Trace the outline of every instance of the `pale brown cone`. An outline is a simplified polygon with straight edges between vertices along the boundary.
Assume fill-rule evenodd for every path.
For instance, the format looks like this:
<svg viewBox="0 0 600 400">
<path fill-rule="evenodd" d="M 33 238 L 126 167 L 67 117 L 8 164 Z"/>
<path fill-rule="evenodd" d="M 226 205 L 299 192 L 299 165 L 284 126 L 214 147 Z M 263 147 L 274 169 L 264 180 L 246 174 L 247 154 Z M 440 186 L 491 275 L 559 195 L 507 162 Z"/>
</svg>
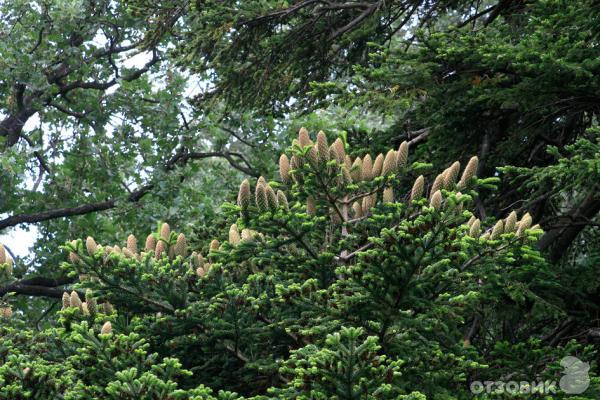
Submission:
<svg viewBox="0 0 600 400">
<path fill-rule="evenodd" d="M 299 131 L 298 140 L 299 145 L 302 147 L 308 146 L 312 144 L 312 142 L 309 136 L 309 132 L 306 128 L 302 127 Z"/>
<path fill-rule="evenodd" d="M 128 248 L 123 248 L 122 251 L 123 255 L 127 258 L 132 259 L 136 258 L 135 254 L 131 252 Z"/>
<path fill-rule="evenodd" d="M 311 146 L 307 153 L 306 154 L 307 159 L 310 166 L 315 169 L 317 168 L 319 164 L 319 160 L 316 148 L 315 146 Z"/>
<path fill-rule="evenodd" d="M 218 240 L 214 239 L 210 242 L 210 247 L 209 245 L 210 251 L 215 251 L 219 249 L 219 244 Z"/>
<path fill-rule="evenodd" d="M 104 314 L 110 315 L 111 314 L 114 312 L 114 308 L 110 302 L 104 302 L 103 305 L 102 304 Z"/>
<path fill-rule="evenodd" d="M 251 197 L 250 190 L 250 184 L 248 180 L 249 179 L 244 179 L 240 185 L 237 202 L 238 202 L 238 206 L 243 210 L 241 211 L 245 211 L 249 208 L 251 200 L 250 197 Z"/>
<path fill-rule="evenodd" d="M 252 230 L 248 229 L 243 229 L 241 233 L 241 239 L 244 240 L 249 240 L 253 238 L 254 234 L 254 233 Z"/>
<path fill-rule="evenodd" d="M 443 188 L 444 177 L 443 174 L 439 174 L 434 181 L 432 186 L 430 190 L 430 200 L 437 191 Z"/>
<path fill-rule="evenodd" d="M 206 272 L 205 268 L 201 267 L 198 267 L 195 272 L 198 277 L 203 277 L 206 273 Z"/>
<path fill-rule="evenodd" d="M 278 204 L 277 197 L 275 192 L 271 186 L 267 185 L 265 189 L 267 201 L 268 208 L 272 211 L 276 211 L 279 205 Z"/>
<path fill-rule="evenodd" d="M 407 164 L 408 158 L 409 144 L 405 141 L 403 141 L 400 145 L 397 154 L 397 164 L 398 168 L 399 168 Z"/>
<path fill-rule="evenodd" d="M 0 244 L 0 264 L 2 264 L 6 263 L 6 259 L 7 259 L 6 255 L 6 251 L 3 244 Z"/>
<path fill-rule="evenodd" d="M 438 210 L 441 208 L 442 202 L 442 195 L 440 191 L 438 189 L 431 197 L 430 204 L 434 209 Z"/>
<path fill-rule="evenodd" d="M 469 231 L 469 236 L 474 237 L 478 237 L 480 234 L 481 229 L 480 228 L 480 220 L 476 218 L 475 218 L 473 222 L 471 223 Z"/>
<path fill-rule="evenodd" d="M 229 244 L 233 246 L 237 246 L 240 242 L 241 238 L 240 239 L 240 234 L 238 229 L 237 224 L 233 224 L 230 226 L 228 238 Z"/>
<path fill-rule="evenodd" d="M 343 141 L 338 137 L 334 142 L 332 145 L 335 153 L 336 159 L 339 163 L 344 163 L 346 155 L 345 152 L 345 147 Z"/>
<path fill-rule="evenodd" d="M 477 219 L 473 214 L 468 221 L 467 224 L 470 228 L 476 219 Z"/>
<path fill-rule="evenodd" d="M 256 205 L 258 208 L 260 212 L 264 212 L 268 210 L 268 203 L 267 196 L 264 184 L 260 184 L 260 182 L 259 182 L 256 187 L 255 192 L 255 199 Z"/>
<path fill-rule="evenodd" d="M 371 180 L 373 176 L 372 174 L 373 168 L 373 164 L 371 156 L 368 154 L 363 158 L 362 163 L 361 178 L 366 181 Z"/>
<path fill-rule="evenodd" d="M 278 190 L 277 193 L 277 199 L 278 203 L 284 210 L 288 210 L 289 208 L 288 202 L 284 192 L 280 190 Z"/>
<path fill-rule="evenodd" d="M 515 211 L 512 211 L 507 217 L 505 221 L 504 228 L 504 232 L 507 233 L 511 233 L 515 231 L 517 219 L 517 215 Z"/>
<path fill-rule="evenodd" d="M 362 217 L 362 208 L 361 204 L 357 201 L 355 201 L 352 205 L 352 209 L 354 214 L 354 218 L 358 218 Z"/>
<path fill-rule="evenodd" d="M 86 249 L 89 255 L 94 255 L 97 250 L 97 245 L 94 239 L 90 236 L 88 236 L 86 240 Z M 0 263 L 1 265 L 1 261 Z"/>
<path fill-rule="evenodd" d="M 167 249 L 166 247 L 166 243 L 162 240 L 160 240 L 156 245 L 154 252 L 155 252 L 155 259 L 161 259 L 163 255 L 163 253 L 165 253 Z"/>
<path fill-rule="evenodd" d="M 73 252 L 70 252 L 69 255 L 69 261 L 73 264 L 75 264 L 79 262 L 80 260 L 79 256 Z"/>
<path fill-rule="evenodd" d="M 317 149 L 319 164 L 322 166 L 326 164 L 329 160 L 329 147 L 325 133 L 323 131 L 319 131 L 317 137 Z"/>
<path fill-rule="evenodd" d="M 288 158 L 286 154 L 281 154 L 280 158 L 279 159 L 279 171 L 282 182 L 288 184 L 290 181 L 290 177 L 289 173 L 290 167 L 290 163 Z"/>
<path fill-rule="evenodd" d="M 0 315 L 5 319 L 10 319 L 12 316 L 13 312 L 11 307 L 9 306 L 5 307 L 0 307 Z"/>
<path fill-rule="evenodd" d="M 79 308 L 81 306 L 82 302 L 77 292 L 76 291 L 72 291 L 70 295 L 70 306 L 73 307 Z"/>
<path fill-rule="evenodd" d="M 383 166 L 381 174 L 382 176 L 386 176 L 395 172 L 397 165 L 397 161 L 396 152 L 393 150 L 389 150 L 386 155 L 383 164 Z"/>
<path fill-rule="evenodd" d="M 517 236 L 521 236 L 524 232 L 530 228 L 532 224 L 532 218 L 529 213 L 527 213 L 520 219 L 519 224 L 517 232 Z"/>
<path fill-rule="evenodd" d="M 411 203 L 412 201 L 422 197 L 422 196 L 424 189 L 424 179 L 423 175 L 420 175 L 415 181 L 412 188 L 409 201 L 410 199 Z"/>
<path fill-rule="evenodd" d="M 138 253 L 137 239 L 135 235 L 131 234 L 130 234 L 127 239 L 127 249 L 134 255 Z"/>
<path fill-rule="evenodd" d="M 180 233 L 177 238 L 176 243 L 174 247 L 174 256 L 178 256 L 185 257 L 187 256 L 187 241 L 185 235 L 182 233 Z"/>
<path fill-rule="evenodd" d="M 266 179 L 262 176 L 260 176 L 257 181 L 257 185 L 261 185 L 266 186 L 267 184 L 267 183 Z"/>
<path fill-rule="evenodd" d="M 147 252 L 151 251 L 155 251 L 154 250 L 156 246 L 156 240 L 152 234 L 151 234 L 147 236 L 145 243 L 145 249 Z"/>
<path fill-rule="evenodd" d="M 308 197 L 307 199 L 306 208 L 307 214 L 311 216 L 315 216 L 316 214 L 316 206 L 315 201 L 313 197 Z"/>
<path fill-rule="evenodd" d="M 70 296 L 68 292 L 63 292 L 62 299 L 62 309 L 65 309 L 70 307 Z"/>
<path fill-rule="evenodd" d="M 384 203 L 390 203 L 394 201 L 394 193 L 393 188 L 389 187 L 388 187 L 384 189 L 383 194 L 383 199 L 382 199 Z"/>
<path fill-rule="evenodd" d="M 110 321 L 106 321 L 103 325 L 100 332 L 102 334 L 108 334 L 112 333 L 112 325 Z"/>
<path fill-rule="evenodd" d="M 352 177 L 350 172 L 346 164 L 342 164 L 341 169 L 341 173 L 342 183 L 344 186 L 352 183 Z"/>
<path fill-rule="evenodd" d="M 504 230 L 504 225 L 502 220 L 498 220 L 494 226 L 491 233 L 490 238 L 492 240 L 494 240 L 500 237 Z"/>
<path fill-rule="evenodd" d="M 160 237 L 164 240 L 168 242 L 170 238 L 170 234 L 171 230 L 169 224 L 165 222 L 165 223 L 162 224 L 160 231 Z"/>
<path fill-rule="evenodd" d="M 454 185 L 456 182 L 458 175 L 460 171 L 460 163 L 456 160 L 444 173 L 444 188 L 447 189 L 451 189 Z"/>
<path fill-rule="evenodd" d="M 344 159 L 344 163 L 348 169 L 349 171 L 352 167 L 352 163 L 351 159 L 349 155 L 345 155 Z"/>
<path fill-rule="evenodd" d="M 376 158 L 373 165 L 372 173 L 372 177 L 374 178 L 380 175 L 381 175 L 382 170 L 384 161 L 384 155 L 380 153 Z"/>
<path fill-rule="evenodd" d="M 79 308 L 83 315 L 87 316 L 91 315 L 90 314 L 88 307 L 88 304 L 85 302 L 83 302 L 80 306 Z"/>
<path fill-rule="evenodd" d="M 478 163 L 479 161 L 477 156 L 473 156 L 469 161 L 464 171 L 458 184 L 458 188 L 461 189 L 467 186 L 472 177 L 476 174 L 478 167 Z"/>
<path fill-rule="evenodd" d="M 299 157 L 293 154 L 290 160 L 290 166 L 291 170 L 298 170 L 302 165 L 301 161 Z"/>
<path fill-rule="evenodd" d="M 362 179 L 362 159 L 358 156 L 354 161 L 351 168 L 351 176 L 353 181 L 356 182 L 360 182 Z"/>
</svg>

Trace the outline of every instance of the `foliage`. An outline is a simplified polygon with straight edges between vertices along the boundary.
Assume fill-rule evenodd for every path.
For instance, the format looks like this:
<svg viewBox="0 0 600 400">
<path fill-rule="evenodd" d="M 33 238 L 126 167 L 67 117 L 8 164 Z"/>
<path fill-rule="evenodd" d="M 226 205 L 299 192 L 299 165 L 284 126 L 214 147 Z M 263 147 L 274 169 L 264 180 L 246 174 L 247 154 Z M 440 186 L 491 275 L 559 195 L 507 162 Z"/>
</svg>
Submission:
<svg viewBox="0 0 600 400">
<path fill-rule="evenodd" d="M 63 308 L 55 325 L 37 332 L 26 330 L 3 343 L 8 352 L 0 377 L 13 397 L 31 390 L 31 396 L 41 398 L 49 393 L 67 398 L 238 398 L 226 391 L 257 398 L 407 398 L 467 398 L 470 380 L 476 377 L 495 378 L 515 374 L 532 379 L 556 379 L 557 364 L 564 355 L 576 354 L 587 360 L 594 356 L 592 349 L 571 341 L 562 346 L 550 345 L 544 336 L 553 337 L 546 322 L 532 334 L 532 325 L 545 321 L 559 321 L 567 313 L 553 294 L 559 280 L 533 245 L 541 233 L 528 214 L 483 223 L 468 211 L 478 188 L 497 185 L 498 178 L 476 178 L 477 157 L 471 158 L 462 171 L 458 162 L 446 168 L 430 186 L 418 174 L 424 164 L 408 158 L 408 144 L 374 157 L 368 154 L 353 159 L 346 155 L 347 147 L 339 137 L 331 144 L 323 131 L 312 140 L 305 128 L 280 160 L 280 181 L 257 180 L 253 194 L 248 179 L 241 184 L 237 204 L 224 205 L 231 228 L 191 254 L 186 236 L 172 231 L 167 223 L 147 237 L 143 247 L 132 234 L 124 247 L 100 245 L 91 237 L 66 244 L 70 262 L 62 264 L 70 276 L 78 277 L 77 290 L 63 295 Z M 40 345 L 26 349 L 18 338 L 25 334 Z M 8 330 L 25 324 L 15 314 Z M 473 329 L 487 332 L 475 337 Z"/>
</svg>

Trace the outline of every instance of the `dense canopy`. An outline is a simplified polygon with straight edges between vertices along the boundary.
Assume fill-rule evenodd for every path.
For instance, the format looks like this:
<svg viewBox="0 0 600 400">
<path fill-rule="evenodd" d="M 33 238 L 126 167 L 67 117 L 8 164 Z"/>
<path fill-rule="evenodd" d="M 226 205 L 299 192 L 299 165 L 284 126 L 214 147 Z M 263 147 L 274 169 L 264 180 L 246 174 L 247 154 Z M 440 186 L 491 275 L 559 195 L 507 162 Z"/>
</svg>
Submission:
<svg viewBox="0 0 600 400">
<path fill-rule="evenodd" d="M 565 397 L 599 399 L 600 281 L 597 270 L 600 258 L 600 4 L 592 0 L 378 0 L 208 1 L 8 0 L 0 3 L 0 399 L 433 399 Z"/>
</svg>

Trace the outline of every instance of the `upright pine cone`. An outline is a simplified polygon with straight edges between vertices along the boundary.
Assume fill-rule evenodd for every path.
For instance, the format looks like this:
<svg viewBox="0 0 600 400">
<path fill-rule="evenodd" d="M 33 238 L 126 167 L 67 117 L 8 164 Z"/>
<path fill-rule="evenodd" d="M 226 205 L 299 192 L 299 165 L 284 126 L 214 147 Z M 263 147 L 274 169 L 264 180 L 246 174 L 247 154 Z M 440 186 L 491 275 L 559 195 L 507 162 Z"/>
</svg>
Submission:
<svg viewBox="0 0 600 400">
<path fill-rule="evenodd" d="M 75 253 L 74 252 L 70 252 L 69 255 L 69 261 L 73 264 L 75 264 L 79 262 L 80 260 L 79 256 Z"/>
<path fill-rule="evenodd" d="M 382 176 L 386 176 L 392 173 L 393 173 L 397 166 L 397 159 L 396 152 L 393 150 L 389 150 L 386 155 L 384 160 L 381 174 Z"/>
<path fill-rule="evenodd" d="M 266 196 L 267 200 L 267 204 L 269 209 L 274 212 L 278 209 L 278 204 L 277 197 L 274 190 L 273 189 L 270 185 L 267 185 L 265 189 Z"/>
<path fill-rule="evenodd" d="M 162 224 L 160 231 L 160 237 L 164 240 L 168 242 L 170 238 L 170 234 L 171 230 L 169 224 L 165 222 L 165 223 Z"/>
<path fill-rule="evenodd" d="M 456 183 L 457 178 L 460 171 L 460 162 L 456 161 L 453 164 L 444 171 L 444 188 L 449 189 Z"/>
<path fill-rule="evenodd" d="M 366 181 L 371 180 L 373 176 L 372 173 L 373 169 L 373 165 L 371 156 L 368 154 L 363 157 L 362 163 L 361 178 Z"/>
<path fill-rule="evenodd" d="M 461 189 L 467 186 L 472 177 L 476 174 L 478 167 L 478 156 L 473 156 L 469 161 L 464 171 L 458 184 L 458 188 Z"/>
<path fill-rule="evenodd" d="M 12 316 L 13 312 L 11 307 L 9 306 L 5 307 L 0 307 L 0 315 L 5 319 L 10 319 Z"/>
<path fill-rule="evenodd" d="M 160 240 L 156 245 L 154 252 L 155 252 L 155 259 L 159 260 L 162 256 L 165 251 L 167 250 L 166 246 L 166 242 L 164 240 Z"/>
<path fill-rule="evenodd" d="M 494 226 L 491 233 L 490 238 L 492 240 L 494 240 L 500 237 L 500 236 L 504 231 L 504 225 L 502 220 L 498 220 Z"/>
<path fill-rule="evenodd" d="M 507 217 L 504 224 L 504 232 L 509 233 L 514 232 L 516 227 L 517 219 L 517 215 L 515 211 L 512 211 Z"/>
<path fill-rule="evenodd" d="M 345 147 L 343 141 L 338 137 L 334 142 L 332 145 L 333 150 L 335 154 L 335 157 L 339 164 L 340 163 L 344 163 L 346 155 L 345 152 Z"/>
<path fill-rule="evenodd" d="M 383 199 L 382 199 L 384 203 L 390 203 L 394 201 L 394 192 L 392 187 L 386 187 L 383 192 Z"/>
<path fill-rule="evenodd" d="M 352 207 L 354 218 L 361 218 L 363 214 L 362 211 L 362 207 L 360 203 L 361 202 L 355 201 L 352 205 Z"/>
<path fill-rule="evenodd" d="M 228 238 L 229 244 L 233 246 L 237 246 L 240 242 L 241 240 L 240 235 L 237 224 L 233 224 L 230 226 Z"/>
<path fill-rule="evenodd" d="M 354 161 L 351 168 L 351 176 L 354 182 L 360 182 L 362 178 L 362 159 L 358 156 Z"/>
<path fill-rule="evenodd" d="M 342 164 L 341 169 L 341 182 L 343 186 L 345 186 L 351 184 L 353 180 L 350 171 L 346 165 L 347 164 Z"/>
<path fill-rule="evenodd" d="M 129 259 L 133 259 L 136 258 L 135 254 L 131 252 L 128 248 L 126 248 L 126 247 L 122 249 L 122 252 L 125 257 Z"/>
<path fill-rule="evenodd" d="M 105 322 L 101 328 L 100 334 L 108 334 L 112 333 L 112 325 L 110 321 L 106 321 L 108 322 Z"/>
<path fill-rule="evenodd" d="M 6 263 L 6 251 L 4 247 L 4 245 L 0 244 L 0 264 L 2 264 Z"/>
<path fill-rule="evenodd" d="M 289 210 L 288 200 L 287 199 L 284 192 L 280 190 L 278 190 L 277 193 L 277 200 L 279 205 L 285 210 Z"/>
<path fill-rule="evenodd" d="M 97 303 L 95 299 L 93 297 L 93 293 L 91 289 L 87 289 L 85 293 L 85 298 L 87 306 L 88 311 L 91 316 L 95 316 L 97 313 Z"/>
<path fill-rule="evenodd" d="M 479 236 L 480 234 L 481 229 L 480 228 L 480 220 L 476 218 L 475 218 L 473 222 L 470 224 L 469 235 L 469 236 L 474 237 L 474 238 Z"/>
<path fill-rule="evenodd" d="M 526 213 L 521 219 L 518 224 L 517 235 L 517 236 L 521 236 L 525 231 L 531 227 L 532 223 L 532 218 L 529 213 Z"/>
<path fill-rule="evenodd" d="M 72 291 L 70 295 L 70 306 L 73 307 L 79 308 L 81 306 L 82 302 L 77 292 L 76 291 Z"/>
<path fill-rule="evenodd" d="M 424 179 L 423 175 L 420 175 L 415 181 L 412 188 L 409 201 L 411 202 L 421 197 L 423 193 L 424 189 Z"/>
<path fill-rule="evenodd" d="M 383 168 L 384 158 L 383 154 L 380 153 L 376 158 L 373 165 L 372 173 L 372 177 L 374 178 L 380 175 L 381 175 L 381 173 Z"/>
<path fill-rule="evenodd" d="M 145 251 L 149 252 L 150 251 L 154 251 L 156 247 L 156 240 L 152 234 L 149 234 L 146 239 L 145 244 Z"/>
<path fill-rule="evenodd" d="M 326 135 L 323 131 L 319 131 L 317 137 L 317 149 L 319 164 L 323 167 L 329 160 L 329 148 Z"/>
<path fill-rule="evenodd" d="M 405 141 L 403 141 L 400 145 L 397 154 L 397 164 L 398 168 L 399 168 L 407 164 L 408 158 L 409 144 Z"/>
<path fill-rule="evenodd" d="M 68 292 L 63 292 L 62 299 L 62 309 L 64 309 L 69 308 L 71 304 L 70 301 L 70 296 Z"/>
<path fill-rule="evenodd" d="M 264 212 L 268 210 L 268 205 L 266 192 L 265 187 L 265 185 L 259 182 L 256 187 L 255 190 L 255 199 L 256 205 L 258 208 L 260 212 Z"/>
<path fill-rule="evenodd" d="M 219 244 L 218 240 L 214 239 L 210 242 L 210 243 L 209 247 L 210 251 L 215 251 L 219 249 Z"/>
<path fill-rule="evenodd" d="M 316 214 L 316 205 L 315 201 L 313 197 L 308 197 L 307 199 L 306 208 L 307 214 L 311 216 L 315 216 Z"/>
<path fill-rule="evenodd" d="M 288 158 L 285 154 L 281 154 L 281 155 L 279 159 L 279 171 L 282 182 L 286 184 L 290 183 L 290 177 L 289 173 L 290 167 L 290 163 Z"/>
<path fill-rule="evenodd" d="M 126 246 L 129 251 L 133 254 L 137 254 L 138 251 L 137 240 L 136 236 L 132 234 L 130 234 L 127 239 L 127 244 Z"/>
<path fill-rule="evenodd" d="M 182 233 L 180 233 L 177 238 L 176 243 L 174 247 L 174 256 L 178 256 L 185 257 L 187 256 L 187 243 L 185 235 Z"/>
<path fill-rule="evenodd" d="M 443 188 L 444 178 L 443 174 L 439 174 L 434 181 L 430 190 L 430 199 L 432 198 L 436 191 L 437 191 Z"/>
<path fill-rule="evenodd" d="M 434 209 L 438 210 L 441 208 L 442 202 L 442 195 L 439 189 L 431 196 L 430 204 Z"/>
<path fill-rule="evenodd" d="M 240 186 L 238 194 L 238 198 L 237 200 L 238 204 L 244 213 L 249 208 L 250 204 L 250 184 L 248 180 L 249 179 L 244 179 Z"/>
<path fill-rule="evenodd" d="M 316 148 L 315 146 L 311 146 L 306 154 L 307 159 L 310 166 L 314 169 L 318 168 L 319 163 L 319 159 Z"/>
<path fill-rule="evenodd" d="M 312 142 L 309 136 L 309 132 L 306 128 L 302 127 L 299 131 L 298 140 L 300 146 L 303 147 L 307 146 L 312 145 Z"/>
<path fill-rule="evenodd" d="M 97 250 L 97 245 L 94 239 L 90 236 L 88 236 L 86 240 L 86 248 L 89 255 L 94 255 Z M 1 265 L 1 261 L 0 263 Z"/>
</svg>

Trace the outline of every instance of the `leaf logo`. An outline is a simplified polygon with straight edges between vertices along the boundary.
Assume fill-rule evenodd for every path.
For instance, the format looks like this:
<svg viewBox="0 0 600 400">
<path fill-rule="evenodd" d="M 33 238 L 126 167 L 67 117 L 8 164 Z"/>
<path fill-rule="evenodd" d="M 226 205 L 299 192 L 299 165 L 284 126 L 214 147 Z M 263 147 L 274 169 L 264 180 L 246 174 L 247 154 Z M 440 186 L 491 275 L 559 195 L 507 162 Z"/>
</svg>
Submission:
<svg viewBox="0 0 600 400">
<path fill-rule="evenodd" d="M 565 375 L 560 379 L 559 384 L 560 388 L 567 394 L 580 394 L 587 390 L 590 384 L 590 379 L 588 373 L 590 367 L 589 363 L 582 361 L 576 357 L 568 356 L 561 360 L 560 364 L 564 369 L 563 374 Z"/>
</svg>

